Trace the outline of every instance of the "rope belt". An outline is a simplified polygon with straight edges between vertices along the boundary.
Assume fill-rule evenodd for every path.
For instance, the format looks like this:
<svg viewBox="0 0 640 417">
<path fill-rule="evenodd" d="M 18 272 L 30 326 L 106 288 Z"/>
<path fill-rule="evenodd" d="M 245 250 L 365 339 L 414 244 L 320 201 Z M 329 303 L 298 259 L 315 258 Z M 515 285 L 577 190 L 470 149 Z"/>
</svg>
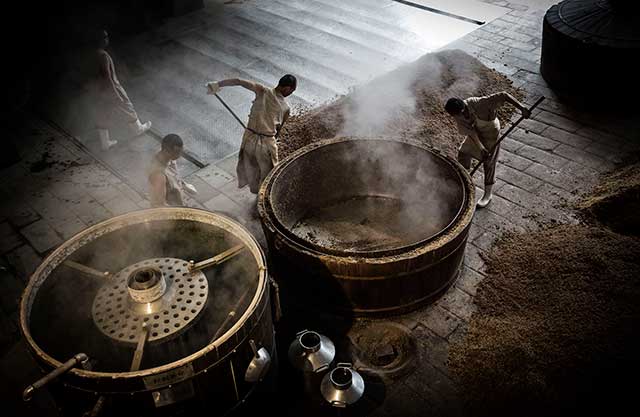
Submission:
<svg viewBox="0 0 640 417">
<path fill-rule="evenodd" d="M 272 137 L 276 135 L 274 134 L 266 134 L 260 133 L 248 127 L 245 127 L 245 129 L 258 136 L 265 137 Z"/>
</svg>

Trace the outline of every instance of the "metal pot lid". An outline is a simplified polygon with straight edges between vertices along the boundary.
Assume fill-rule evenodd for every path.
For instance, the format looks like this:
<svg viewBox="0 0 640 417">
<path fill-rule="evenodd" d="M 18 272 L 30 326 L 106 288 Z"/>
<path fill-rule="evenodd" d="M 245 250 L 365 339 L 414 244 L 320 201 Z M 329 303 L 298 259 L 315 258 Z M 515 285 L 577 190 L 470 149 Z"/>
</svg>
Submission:
<svg viewBox="0 0 640 417">
<path fill-rule="evenodd" d="M 176 362 L 230 336 L 234 328 L 247 319 L 249 312 L 255 305 L 265 284 L 264 258 L 254 238 L 241 226 L 226 217 L 200 210 L 179 208 L 164 208 L 138 211 L 114 218 L 86 229 L 63 244 L 47 257 L 32 276 L 21 303 L 21 328 L 33 350 L 53 367 L 79 352 L 88 354 L 94 372 L 127 372 L 131 370 L 134 352 L 145 346 L 140 370 L 158 367 Z"/>
</svg>

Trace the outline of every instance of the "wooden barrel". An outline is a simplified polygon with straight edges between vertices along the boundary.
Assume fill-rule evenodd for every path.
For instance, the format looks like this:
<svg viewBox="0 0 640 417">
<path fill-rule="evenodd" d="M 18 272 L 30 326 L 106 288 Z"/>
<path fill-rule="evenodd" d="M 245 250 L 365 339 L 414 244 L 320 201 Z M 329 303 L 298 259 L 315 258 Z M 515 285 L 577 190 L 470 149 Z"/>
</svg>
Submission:
<svg viewBox="0 0 640 417">
<path fill-rule="evenodd" d="M 360 315 L 383 315 L 405 312 L 434 300 L 454 282 L 462 265 L 467 237 L 475 206 L 474 187 L 470 177 L 460 164 L 429 147 L 410 141 L 352 138 L 339 138 L 317 142 L 301 149 L 279 163 L 265 180 L 259 193 L 259 210 L 270 253 L 270 270 L 279 280 L 283 301 L 322 310 L 330 310 Z"/>
</svg>

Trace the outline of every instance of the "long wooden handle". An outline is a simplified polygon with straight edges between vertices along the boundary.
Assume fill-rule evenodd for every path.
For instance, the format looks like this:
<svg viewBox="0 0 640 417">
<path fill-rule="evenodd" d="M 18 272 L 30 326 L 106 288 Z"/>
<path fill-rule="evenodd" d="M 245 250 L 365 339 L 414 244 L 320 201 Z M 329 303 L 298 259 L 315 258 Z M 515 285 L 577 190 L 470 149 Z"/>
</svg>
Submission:
<svg viewBox="0 0 640 417">
<path fill-rule="evenodd" d="M 489 157 L 505 137 L 521 122 L 526 118 L 522 115 L 515 123 L 511 125 L 507 131 L 500 137 L 494 146 L 489 152 Z M 543 96 L 541 96 L 529 109 L 530 113 L 546 98 Z M 485 159 L 476 164 L 474 168 L 469 172 L 472 177 L 479 167 L 481 165 L 487 160 Z"/>
<path fill-rule="evenodd" d="M 243 129 L 247 129 L 246 125 L 242 122 L 242 121 L 235 113 L 226 103 L 217 93 L 213 94 L 238 122 L 243 128 Z"/>
</svg>

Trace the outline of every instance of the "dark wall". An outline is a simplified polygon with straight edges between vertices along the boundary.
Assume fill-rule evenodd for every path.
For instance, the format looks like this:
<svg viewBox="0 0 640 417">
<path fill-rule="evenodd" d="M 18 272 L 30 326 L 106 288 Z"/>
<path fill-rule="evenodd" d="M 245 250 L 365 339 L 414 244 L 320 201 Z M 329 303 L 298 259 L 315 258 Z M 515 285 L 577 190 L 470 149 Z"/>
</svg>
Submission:
<svg viewBox="0 0 640 417">
<path fill-rule="evenodd" d="M 101 28 L 105 28 L 109 31 L 112 43 L 116 43 L 124 38 L 153 28 L 172 16 L 188 12 L 202 6 L 202 0 L 87 0 L 39 1 L 19 0 L 2 3 L 3 24 L 1 28 L 0 42 L 5 70 L 9 73 L 3 106 L 9 106 L 2 112 L 5 117 L 14 108 L 39 103 L 60 74 L 65 57 L 88 44 L 91 33 Z"/>
</svg>

